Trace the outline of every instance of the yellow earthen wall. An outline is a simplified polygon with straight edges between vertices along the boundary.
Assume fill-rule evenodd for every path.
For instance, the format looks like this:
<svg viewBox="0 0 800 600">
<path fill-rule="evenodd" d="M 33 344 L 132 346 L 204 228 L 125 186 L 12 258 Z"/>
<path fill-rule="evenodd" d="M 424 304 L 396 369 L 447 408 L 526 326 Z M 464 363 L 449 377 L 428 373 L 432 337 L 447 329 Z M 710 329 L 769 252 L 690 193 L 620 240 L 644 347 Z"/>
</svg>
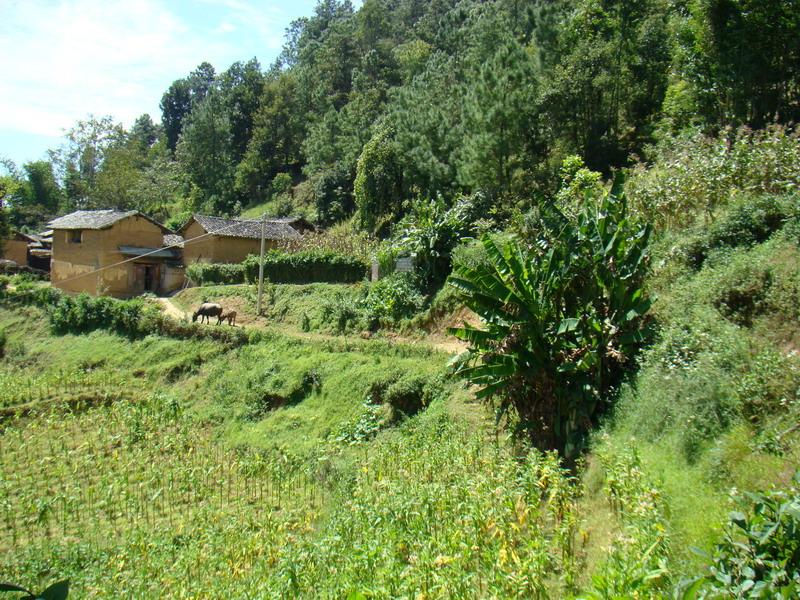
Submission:
<svg viewBox="0 0 800 600">
<path fill-rule="evenodd" d="M 165 265 L 162 268 L 162 288 L 163 292 L 168 293 L 179 289 L 183 286 L 185 279 L 185 268 L 169 267 Z"/>
<path fill-rule="evenodd" d="M 13 261 L 22 266 L 27 265 L 27 254 L 28 242 L 14 239 L 5 239 L 2 258 Z"/>
<path fill-rule="evenodd" d="M 186 241 L 183 252 L 184 264 L 188 266 L 197 262 L 216 263 L 240 263 L 246 259 L 249 254 L 260 254 L 260 239 L 239 238 L 220 236 L 208 236 L 196 241 L 188 241 L 193 238 L 204 235 L 205 231 L 197 222 L 193 222 L 183 232 L 183 236 Z M 265 249 L 275 248 L 278 244 L 273 240 L 266 240 Z"/>
<path fill-rule="evenodd" d="M 118 222 L 108 229 L 98 230 L 82 230 L 82 240 L 80 244 L 69 243 L 70 230 L 55 230 L 53 237 L 53 256 L 51 272 L 51 282 L 56 286 L 69 292 L 111 295 L 118 297 L 128 297 L 142 293 L 135 286 L 134 266 L 132 262 L 108 268 L 91 275 L 84 274 L 118 263 L 126 259 L 119 251 L 120 245 L 155 248 L 162 247 L 163 231 L 151 222 L 138 216 L 133 216 Z"/>
</svg>

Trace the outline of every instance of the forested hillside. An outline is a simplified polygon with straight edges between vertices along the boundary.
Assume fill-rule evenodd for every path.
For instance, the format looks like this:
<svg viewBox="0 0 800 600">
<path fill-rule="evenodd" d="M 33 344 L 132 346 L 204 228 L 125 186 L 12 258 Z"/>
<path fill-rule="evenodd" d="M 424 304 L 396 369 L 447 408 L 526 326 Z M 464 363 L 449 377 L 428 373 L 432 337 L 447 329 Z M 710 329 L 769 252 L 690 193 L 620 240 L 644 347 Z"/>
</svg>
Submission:
<svg viewBox="0 0 800 600">
<path fill-rule="evenodd" d="M 507 0 L 366 0 L 357 11 L 349 1 L 322 0 L 311 15 L 288 26 L 284 48 L 272 66 L 253 59 L 215 67 L 205 62 L 163 92 L 160 115 L 142 115 L 127 131 L 110 117 L 90 118 L 75 125 L 49 160 L 8 167 L 1 187 L 15 226 L 35 229 L 53 215 L 85 207 L 135 208 L 174 225 L 192 211 L 235 216 L 251 205 L 263 205 L 271 214 L 303 213 L 325 226 L 357 214 L 360 226 L 383 235 L 416 204 L 440 197 L 449 205 L 462 195 L 480 194 L 493 207 L 492 218 L 501 221 L 515 208 L 555 194 L 563 158 L 576 154 L 600 174 L 653 158 L 649 145 L 690 127 L 711 135 L 731 126 L 794 122 L 800 112 L 798 11 L 792 2 L 731 0 L 644 0 L 633 2 L 586 0 L 531 1 Z"/>
</svg>

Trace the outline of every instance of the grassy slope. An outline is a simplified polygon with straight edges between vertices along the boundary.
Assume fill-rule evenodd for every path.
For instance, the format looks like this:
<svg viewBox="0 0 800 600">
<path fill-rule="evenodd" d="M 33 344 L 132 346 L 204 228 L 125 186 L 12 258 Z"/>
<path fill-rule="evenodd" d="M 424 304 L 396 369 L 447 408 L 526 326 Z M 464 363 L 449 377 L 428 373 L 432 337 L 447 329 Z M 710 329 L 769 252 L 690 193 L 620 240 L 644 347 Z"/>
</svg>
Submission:
<svg viewBox="0 0 800 600">
<path fill-rule="evenodd" d="M 350 285 L 338 284 L 315 283 L 303 285 L 283 284 L 267 285 L 264 301 L 266 323 L 284 325 L 300 331 L 304 315 L 309 319 L 310 330 L 329 330 L 329 325 L 323 320 L 323 309 L 326 303 L 333 301 L 337 296 L 341 296 L 354 303 L 367 294 L 366 284 L 354 284 Z M 229 286 L 207 286 L 187 289 L 174 297 L 174 303 L 185 311 L 189 311 L 204 301 L 216 301 L 235 309 L 244 324 L 252 323 L 255 319 L 257 296 L 257 285 L 231 285 Z"/>
<path fill-rule="evenodd" d="M 800 278 L 796 269 L 800 255 L 795 239 L 781 232 L 755 247 L 722 248 L 697 271 L 683 264 L 681 246 L 698 233 L 690 231 L 663 241 L 656 249 L 656 258 L 663 257 L 651 282 L 658 299 L 653 308 L 660 334 L 654 346 L 644 354 L 638 376 L 623 392 L 615 414 L 595 444 L 598 452 L 635 448 L 649 477 L 662 489 L 669 509 L 668 522 L 674 572 L 694 572 L 702 560 L 689 550 L 692 545 L 708 550 L 718 539 L 732 505 L 728 493 L 786 487 L 800 462 L 800 440 L 797 433 L 781 437 L 799 417 L 797 394 L 800 387 L 800 363 L 795 352 L 800 335 Z"/>
<path fill-rule="evenodd" d="M 565 542 L 558 522 L 571 514 L 571 492 L 551 461 L 518 463 L 507 446 L 491 444 L 485 414 L 459 386 L 447 384 L 428 410 L 400 425 L 388 423 L 372 442 L 352 444 L 335 440 L 367 415 L 363 402 L 370 385 L 406 373 L 435 380 L 449 357 L 432 349 L 345 338 L 311 342 L 275 334 L 261 343 L 222 353 L 206 343 L 178 342 L 155 337 L 133 342 L 101 331 L 81 336 L 51 336 L 39 309 L 0 310 L 0 326 L 11 332 L 11 357 L 2 361 L 2 374 L 87 366 L 142 382 L 138 398 L 69 415 L 44 413 L 11 426 L 0 439 L 15 449 L 0 461 L 13 490 L 0 481 L 0 497 L 26 498 L 12 506 L 19 516 L 54 497 L 53 512 L 29 512 L 17 534 L 27 541 L 11 553 L 0 552 L 0 568 L 6 577 L 35 588 L 58 577 L 71 577 L 77 597 L 162 597 L 166 588 L 173 597 L 196 597 L 200 588 L 210 597 L 230 597 L 261 589 L 266 597 L 340 597 L 343 590 L 406 595 L 426 588 L 433 597 L 473 597 L 476 589 L 502 598 L 522 589 L 531 594 L 557 590 L 576 577 L 580 561 L 561 550 Z M 264 469 L 272 507 L 254 501 L 252 473 Z M 296 464 L 306 483 L 292 484 L 283 466 Z M 174 400 L 186 408 L 183 418 L 170 416 Z M 58 515 L 73 510 L 66 525 Z"/>
<path fill-rule="evenodd" d="M 442 370 L 448 356 L 430 349 L 353 338 L 297 335 L 304 312 L 316 327 L 321 327 L 320 304 L 337 293 L 361 295 L 359 286 L 319 286 L 275 286 L 270 289 L 269 318 L 292 335 L 283 335 L 278 328 L 265 342 L 221 354 L 212 344 L 151 338 L 134 342 L 99 332 L 84 336 L 50 337 L 38 311 L 0 311 L 0 326 L 9 330 L 9 359 L 4 361 L 0 377 L 25 377 L 50 369 L 117 372 L 142 391 L 158 389 L 186 406 L 192 423 L 220 438 L 224 445 L 265 449 L 269 455 L 325 466 L 324 485 L 334 504 L 275 515 L 275 529 L 240 529 L 241 520 L 209 514 L 199 519 L 187 551 L 152 552 L 139 570 L 124 569 L 120 580 L 146 596 L 158 594 L 154 582 L 172 582 L 191 597 L 186 577 L 207 569 L 220 577 L 213 584 L 221 596 L 245 585 L 267 585 L 301 597 L 320 581 L 333 596 L 346 586 L 395 592 L 411 582 L 440 581 L 439 592 L 466 597 L 477 573 L 486 578 L 510 551 L 502 544 L 484 557 L 486 572 L 461 566 L 466 579 L 442 572 L 442 566 L 465 559 L 460 541 L 451 547 L 440 535 L 456 540 L 472 521 L 461 509 L 481 513 L 476 542 L 489 543 L 480 532 L 521 517 L 491 512 L 482 494 L 469 494 L 495 463 L 467 463 L 443 522 L 437 512 L 447 469 L 426 475 L 430 488 L 405 474 L 424 467 L 425 461 L 461 460 L 472 443 L 487 444 L 483 415 L 463 391 L 451 385 L 433 407 L 410 423 L 409 436 L 394 427 L 383 431 L 373 442 L 351 446 L 335 440 L 369 414 L 364 401 L 369 386 L 394 371 L 432 376 Z M 660 336 L 642 358 L 639 373 L 622 392 L 617 411 L 596 438 L 585 479 L 587 493 L 575 509 L 586 568 L 560 565 L 550 591 L 572 580 L 588 586 L 588 573 L 607 573 L 609 550 L 629 569 L 655 539 L 664 539 L 669 581 L 698 571 L 700 559 L 689 551 L 690 546 L 710 547 L 717 539 L 730 506 L 729 491 L 785 486 L 800 460 L 798 432 L 782 435 L 798 420 L 797 390 L 800 383 L 800 368 L 795 351 L 800 340 L 800 282 L 796 267 L 800 258 L 795 239 L 781 233 L 754 247 L 722 248 L 698 270 L 684 264 L 681 247 L 695 232 L 685 232 L 659 243 L 651 285 L 658 297 L 654 310 Z M 254 289 L 244 286 L 189 289 L 176 299 L 185 308 L 204 299 L 231 299 L 252 315 Z M 520 543 L 529 551 L 508 575 L 513 578 L 523 572 L 542 579 L 540 568 L 549 568 L 528 544 L 543 546 L 532 530 Z M 478 437 L 460 444 L 430 443 L 444 423 L 469 423 Z M 108 559 L 140 560 L 139 538 L 149 533 L 132 529 Z M 401 460 L 380 476 L 348 486 L 369 471 L 373 454 Z M 643 521 L 626 521 L 626 509 L 613 516 L 608 508 L 618 504 L 645 509 Z M 376 560 L 387 565 L 393 542 L 401 560 L 370 580 Z M 66 550 L 57 550 L 53 573 L 74 571 Z M 412 508 L 433 510 L 442 529 L 431 530 Z M 230 576 L 213 553 L 242 566 L 240 576 Z M 623 481 L 621 496 L 609 504 L 609 481 Z M 90 550 L 93 578 L 109 566 Z M 489 482 L 512 490 L 518 474 Z M 480 584 L 502 595 L 506 581 Z M 33 558 L 10 564 L 22 576 Z M 341 539 L 349 540 L 341 568 L 328 565 L 345 552 Z M 279 565 L 282 575 L 259 562 L 266 551 L 269 565 Z M 406 582 L 395 577 L 406 568 L 414 574 Z M 405 550 L 412 540 L 425 558 Z M 233 544 L 243 548 L 239 556 L 223 550 Z M 169 560 L 188 561 L 190 565 L 166 567 Z M 353 506 L 344 500 L 357 490 L 358 501 Z M 644 529 L 639 547 L 636 528 Z"/>
<path fill-rule="evenodd" d="M 356 323 L 348 322 L 344 332 L 337 330 L 336 317 L 342 306 L 355 306 L 367 296 L 369 283 L 345 284 L 314 283 L 302 285 L 290 284 L 273 284 L 266 287 L 263 300 L 264 317 L 256 318 L 257 287 L 253 285 L 222 285 L 187 288 L 170 300 L 181 310 L 188 314 L 201 303 L 208 301 L 220 302 L 226 310 L 237 310 L 237 322 L 246 326 L 255 325 L 306 339 L 322 339 L 318 334 L 339 336 L 343 333 L 362 334 Z M 393 330 L 380 329 L 370 335 L 379 339 L 398 341 L 416 346 L 433 347 L 451 354 L 464 351 L 464 343 L 447 334 L 447 328 L 467 321 L 473 324 L 478 322 L 477 316 L 452 301 L 448 289 L 438 297 L 445 297 L 445 302 L 434 300 L 431 307 L 415 318 L 396 325 Z M 326 306 L 332 306 L 331 314 L 326 315 Z"/>
</svg>

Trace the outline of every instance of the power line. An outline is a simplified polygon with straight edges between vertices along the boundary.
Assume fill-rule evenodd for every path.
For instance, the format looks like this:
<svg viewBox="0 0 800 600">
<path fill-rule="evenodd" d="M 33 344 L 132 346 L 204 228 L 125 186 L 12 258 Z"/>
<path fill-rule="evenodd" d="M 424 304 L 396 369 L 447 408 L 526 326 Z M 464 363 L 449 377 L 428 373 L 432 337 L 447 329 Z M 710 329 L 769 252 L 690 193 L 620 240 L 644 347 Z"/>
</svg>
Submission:
<svg viewBox="0 0 800 600">
<path fill-rule="evenodd" d="M 77 275 L 58 281 L 57 284 L 63 284 L 74 280 L 93 275 L 105 270 L 117 267 L 121 265 L 136 261 L 167 249 L 184 247 L 189 244 L 209 236 L 218 234 L 226 230 L 237 226 L 242 223 L 251 222 L 258 223 L 262 221 L 263 215 L 260 219 L 237 219 L 235 223 L 200 235 L 178 243 L 168 245 L 137 256 L 95 269 L 91 271 Z"/>
</svg>

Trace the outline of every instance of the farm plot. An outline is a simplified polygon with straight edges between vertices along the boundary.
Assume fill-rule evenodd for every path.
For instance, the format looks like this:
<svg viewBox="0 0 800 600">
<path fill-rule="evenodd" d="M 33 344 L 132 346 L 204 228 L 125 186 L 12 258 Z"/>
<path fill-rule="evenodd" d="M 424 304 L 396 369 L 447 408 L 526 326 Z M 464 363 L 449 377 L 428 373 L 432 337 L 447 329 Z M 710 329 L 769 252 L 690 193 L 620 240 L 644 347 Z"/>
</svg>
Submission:
<svg viewBox="0 0 800 600">
<path fill-rule="evenodd" d="M 119 373 L 107 370 L 78 369 L 34 372 L 29 369 L 7 369 L 0 372 L 0 409 L 13 407 L 18 405 L 57 400 L 67 403 L 71 401 L 112 399 L 121 397 L 123 388 L 130 391 L 132 383 Z"/>
<path fill-rule="evenodd" d="M 135 528 L 176 527 L 199 511 L 260 515 L 278 510 L 290 501 L 293 506 L 312 506 L 320 501 L 312 477 L 295 464 L 255 450 L 226 449 L 207 433 L 189 425 L 180 415 L 177 407 L 156 396 L 152 401 L 140 404 L 124 402 L 78 414 L 51 413 L 30 421 L 9 424 L 0 435 L 0 554 L 55 537 L 101 545 L 114 533 Z"/>
</svg>

